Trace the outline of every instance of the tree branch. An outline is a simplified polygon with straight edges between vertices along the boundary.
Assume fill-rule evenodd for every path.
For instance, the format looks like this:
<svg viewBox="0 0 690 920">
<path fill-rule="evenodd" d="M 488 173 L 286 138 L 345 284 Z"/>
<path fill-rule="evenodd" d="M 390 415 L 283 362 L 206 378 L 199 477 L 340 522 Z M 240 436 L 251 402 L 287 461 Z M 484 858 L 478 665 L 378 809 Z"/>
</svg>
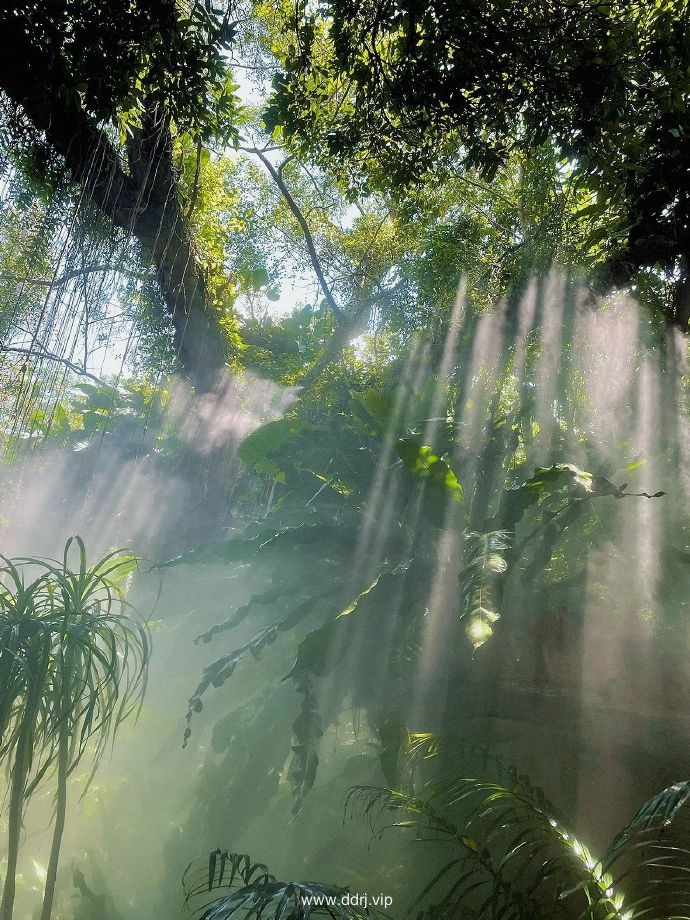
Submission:
<svg viewBox="0 0 690 920">
<path fill-rule="evenodd" d="M 87 378 L 99 385 L 105 387 L 109 386 L 104 380 L 89 372 L 65 358 L 45 351 L 37 351 L 30 348 L 0 345 L 0 353 L 23 355 L 40 360 L 44 360 L 53 362 L 64 366 L 76 374 Z"/>
<path fill-rule="evenodd" d="M 364 299 L 357 307 L 353 315 L 342 325 L 338 326 L 328 342 L 323 354 L 317 362 L 304 377 L 301 385 L 306 388 L 311 386 L 318 378 L 328 365 L 338 357 L 349 341 L 358 334 L 358 328 L 363 318 L 374 306 L 388 299 L 406 283 L 403 278 L 391 287 L 377 292 Z"/>
<path fill-rule="evenodd" d="M 72 270 L 55 279 L 32 278 L 4 273 L 0 273 L 0 278 L 23 283 L 35 284 L 41 286 L 53 288 L 62 286 L 70 281 L 87 274 L 102 272 L 117 272 L 126 276 L 145 281 L 148 277 L 146 273 L 134 271 L 116 266 L 104 264 L 96 264 L 84 268 Z"/>
<path fill-rule="evenodd" d="M 273 179 L 295 218 L 302 232 L 311 263 L 326 301 L 339 325 L 346 324 L 347 318 L 338 304 L 325 277 L 310 229 L 302 212 L 292 196 L 282 177 L 282 164 L 277 170 L 260 149 L 255 148 L 240 148 L 247 152 L 256 155 L 261 161 Z"/>
</svg>

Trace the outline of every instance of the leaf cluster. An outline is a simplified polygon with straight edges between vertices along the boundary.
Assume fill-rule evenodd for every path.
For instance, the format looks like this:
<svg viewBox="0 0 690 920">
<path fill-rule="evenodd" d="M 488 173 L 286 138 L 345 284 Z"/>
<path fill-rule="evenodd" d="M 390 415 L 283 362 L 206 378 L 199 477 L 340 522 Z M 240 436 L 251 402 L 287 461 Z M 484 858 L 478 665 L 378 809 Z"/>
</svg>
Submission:
<svg viewBox="0 0 690 920">
<path fill-rule="evenodd" d="M 59 737 L 65 732 L 71 743 L 68 772 L 74 772 L 92 739 L 94 771 L 107 744 L 122 722 L 139 707 L 145 690 L 150 644 L 146 628 L 128 615 L 122 582 L 137 568 L 137 557 L 117 551 L 107 555 L 93 566 L 88 565 L 83 541 L 78 537 L 67 541 L 62 563 L 32 558 L 12 560 L 2 556 L 0 600 L 0 759 L 9 761 L 10 772 L 19 747 L 28 755 L 27 774 L 34 771 L 25 793 L 28 797 L 55 765 Z M 79 552 L 79 567 L 73 571 L 68 556 L 74 542 Z M 27 581 L 24 573 L 32 570 L 37 577 Z"/>
<path fill-rule="evenodd" d="M 100 123 L 119 120 L 123 128 L 136 121 L 148 99 L 164 105 L 179 131 L 187 131 L 208 142 L 212 137 L 226 143 L 234 137 L 238 108 L 234 85 L 228 73 L 224 56 L 235 35 L 228 7 L 203 0 L 180 4 L 165 0 L 144 0 L 140 2 L 90 2 L 76 6 L 66 0 L 49 0 L 45 3 L 13 4 L 6 12 L 6 28 L 13 33 L 29 39 L 29 59 L 5 62 L 4 66 L 20 68 L 34 91 L 41 87 L 45 94 L 44 104 L 49 111 L 54 101 L 81 108 Z"/>
</svg>

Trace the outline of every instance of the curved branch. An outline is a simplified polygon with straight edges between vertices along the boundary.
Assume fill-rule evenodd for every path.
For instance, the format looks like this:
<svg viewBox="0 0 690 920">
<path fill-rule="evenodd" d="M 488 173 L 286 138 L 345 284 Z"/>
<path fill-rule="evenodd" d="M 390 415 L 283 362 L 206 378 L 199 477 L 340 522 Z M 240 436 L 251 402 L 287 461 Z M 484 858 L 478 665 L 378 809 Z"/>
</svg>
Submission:
<svg viewBox="0 0 690 920">
<path fill-rule="evenodd" d="M 346 323 L 346 317 L 336 300 L 325 277 L 310 229 L 303 214 L 284 181 L 281 172 L 282 166 L 277 169 L 264 154 L 262 150 L 255 148 L 240 148 L 247 152 L 256 155 L 261 161 L 273 179 L 302 231 L 311 263 L 327 303 L 340 326 Z"/>
</svg>

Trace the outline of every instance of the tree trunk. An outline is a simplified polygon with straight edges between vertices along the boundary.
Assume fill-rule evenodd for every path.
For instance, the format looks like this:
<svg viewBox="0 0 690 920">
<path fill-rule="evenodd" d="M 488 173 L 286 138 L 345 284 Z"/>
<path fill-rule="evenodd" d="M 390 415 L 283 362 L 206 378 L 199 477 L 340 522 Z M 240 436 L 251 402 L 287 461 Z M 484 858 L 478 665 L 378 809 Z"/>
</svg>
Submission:
<svg viewBox="0 0 690 920">
<path fill-rule="evenodd" d="M 141 204 L 131 225 L 131 230 L 154 266 L 160 290 L 173 325 L 175 347 L 181 363 L 198 387 L 207 390 L 212 386 L 227 357 L 223 334 L 209 301 L 206 279 L 201 269 L 176 190 L 176 179 L 172 155 L 172 141 L 168 120 L 163 110 L 152 102 L 142 117 L 141 127 L 133 131 L 127 143 L 127 153 L 131 174 L 135 182 Z"/>
<path fill-rule="evenodd" d="M 17 747 L 11 784 L 8 823 L 8 849 L 7 868 L 0 909 L 0 920 L 12 920 L 16 886 L 16 877 L 23 812 L 23 804 L 30 759 L 29 748 L 29 739 L 26 732 L 22 730 Z"/>
<path fill-rule="evenodd" d="M 64 832 L 67 798 L 67 782 L 69 747 L 69 738 L 66 721 L 60 729 L 57 771 L 56 811 L 52 842 L 45 885 L 43 902 L 40 920 L 50 920 L 52 912 L 62 838 Z"/>
<path fill-rule="evenodd" d="M 673 314 L 671 318 L 672 324 L 678 327 L 682 332 L 687 333 L 690 320 L 690 277 L 686 276 L 677 282 L 674 287 L 673 296 Z"/>
<path fill-rule="evenodd" d="M 209 301 L 207 286 L 180 203 L 171 155 L 171 140 L 168 122 L 163 112 L 152 103 L 127 145 L 130 172 L 125 172 L 119 151 L 107 135 L 82 108 L 76 94 L 55 92 L 55 86 L 45 89 L 41 82 L 46 70 L 45 50 L 37 49 L 18 23 L 10 21 L 0 31 L 0 87 L 63 159 L 71 178 L 81 186 L 84 198 L 92 203 L 118 227 L 133 235 L 140 243 L 144 256 L 153 266 L 164 303 L 174 329 L 174 341 L 181 365 L 198 389 L 209 389 L 227 360 L 227 340 Z M 63 74 L 65 86 L 71 86 L 69 74 Z M 50 58 L 53 72 L 58 64 Z"/>
</svg>

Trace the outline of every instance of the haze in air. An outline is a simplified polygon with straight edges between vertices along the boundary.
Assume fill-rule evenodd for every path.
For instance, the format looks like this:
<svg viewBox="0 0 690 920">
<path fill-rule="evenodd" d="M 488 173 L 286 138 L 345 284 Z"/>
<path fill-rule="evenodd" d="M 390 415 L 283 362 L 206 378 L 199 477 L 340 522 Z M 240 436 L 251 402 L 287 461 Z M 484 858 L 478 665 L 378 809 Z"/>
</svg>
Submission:
<svg viewBox="0 0 690 920">
<path fill-rule="evenodd" d="M 53 0 L 7 7 L 0 39 L 0 920 L 273 920 L 418 918 L 660 920 L 690 916 L 689 748 L 690 418 L 687 359 L 690 312 L 690 55 L 687 0 L 650 2 L 367 2 L 283 3 L 150 0 L 80 3 Z"/>
</svg>

